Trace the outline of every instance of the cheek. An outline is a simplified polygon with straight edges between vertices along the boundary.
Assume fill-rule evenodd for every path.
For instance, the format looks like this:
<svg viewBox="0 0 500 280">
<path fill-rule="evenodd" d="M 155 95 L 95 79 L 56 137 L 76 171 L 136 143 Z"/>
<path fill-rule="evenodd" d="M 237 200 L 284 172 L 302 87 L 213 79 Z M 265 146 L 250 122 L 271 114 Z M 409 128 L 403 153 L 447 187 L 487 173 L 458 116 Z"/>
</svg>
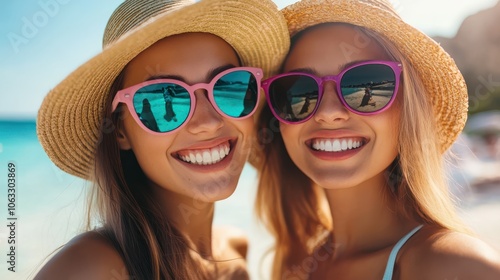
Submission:
<svg viewBox="0 0 500 280">
<path fill-rule="evenodd" d="M 398 151 L 400 126 L 400 112 L 398 106 L 394 106 L 394 107 L 385 112 L 380 118 L 376 119 L 376 124 L 374 124 L 378 129 L 377 137 L 382 138 L 383 146 L 383 150 L 391 156 L 397 156 Z"/>
<path fill-rule="evenodd" d="M 254 132 L 255 134 L 254 128 L 255 124 L 254 120 L 254 116 L 241 120 L 233 119 L 228 119 L 227 122 L 232 127 L 238 132 L 245 141 L 254 137 Z"/>
<path fill-rule="evenodd" d="M 301 124 L 289 125 L 291 124 L 280 124 L 280 129 L 282 138 L 289 155 L 293 159 L 295 158 L 294 154 L 297 154 L 300 150 L 300 148 L 304 148 L 305 147 L 300 147 L 300 142 L 298 141 L 300 134 L 301 129 L 300 131 Z"/>
<path fill-rule="evenodd" d="M 237 162 L 238 165 L 243 164 L 248 157 L 252 148 L 252 144 L 257 140 L 253 140 L 256 138 L 254 128 L 255 127 L 254 116 L 242 120 L 225 118 L 225 127 L 230 133 L 232 135 L 237 137 L 238 141 L 235 152 L 237 156 L 233 158 L 235 163 Z"/>
<path fill-rule="evenodd" d="M 279 123 L 279 128 L 282 135 L 284 139 L 286 138 L 287 140 L 292 139 L 298 139 L 302 130 L 303 124 L 287 124 Z"/>
<path fill-rule="evenodd" d="M 166 152 L 168 148 L 172 143 L 175 135 L 175 133 L 166 135 L 154 135 L 142 129 L 132 117 L 128 114 L 124 114 L 123 124 L 124 128 L 123 130 L 124 136 L 130 145 L 132 150 L 133 151 L 141 166 L 144 170 L 144 165 L 150 164 L 152 160 L 154 165 L 155 163 L 153 159 L 157 157 L 165 158 Z"/>
</svg>

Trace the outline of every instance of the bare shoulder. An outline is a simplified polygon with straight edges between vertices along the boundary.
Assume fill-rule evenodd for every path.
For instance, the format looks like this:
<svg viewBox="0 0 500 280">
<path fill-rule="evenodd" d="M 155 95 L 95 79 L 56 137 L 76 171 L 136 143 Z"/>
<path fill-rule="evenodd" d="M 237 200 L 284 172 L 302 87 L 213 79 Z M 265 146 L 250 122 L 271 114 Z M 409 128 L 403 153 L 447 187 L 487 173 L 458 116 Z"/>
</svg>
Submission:
<svg viewBox="0 0 500 280">
<path fill-rule="evenodd" d="M 98 233 L 93 231 L 90 231 L 77 236 L 70 241 L 45 264 L 34 279 L 39 280 L 52 279 L 50 280 L 67 279 L 71 279 L 75 280 L 84 279 L 122 279 L 127 279 L 128 274 L 123 260 L 119 254 L 108 240 Z"/>
<path fill-rule="evenodd" d="M 248 238 L 244 231 L 238 228 L 230 226 L 214 226 L 213 231 L 214 237 L 222 247 L 227 247 L 231 250 L 236 252 L 239 256 L 245 259 L 248 251 Z"/>
<path fill-rule="evenodd" d="M 401 257 L 401 275 L 400 279 L 448 279 L 452 280 L 481 279 L 485 280 L 492 279 L 500 279 L 500 253 L 481 240 L 472 236 L 462 233 L 445 230 L 427 226 L 421 229 L 421 232 L 415 235 L 415 239 L 409 241 Z"/>
</svg>

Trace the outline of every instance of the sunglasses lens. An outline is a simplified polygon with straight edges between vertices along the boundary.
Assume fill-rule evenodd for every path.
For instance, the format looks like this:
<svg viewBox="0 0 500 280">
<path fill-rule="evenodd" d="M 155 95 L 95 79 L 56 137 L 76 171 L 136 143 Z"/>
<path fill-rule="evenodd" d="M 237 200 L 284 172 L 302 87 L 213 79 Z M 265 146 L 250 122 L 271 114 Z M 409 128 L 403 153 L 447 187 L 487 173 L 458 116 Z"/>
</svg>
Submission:
<svg viewBox="0 0 500 280">
<path fill-rule="evenodd" d="M 356 67 L 349 70 L 344 74 L 340 83 L 342 96 L 348 106 L 354 110 L 363 113 L 375 112 L 380 110 L 387 106 L 394 96 L 396 80 L 395 74 L 390 66 L 381 64 L 369 64 Z"/>
<path fill-rule="evenodd" d="M 317 82 L 311 77 L 298 74 L 291 74 L 291 75 L 280 77 L 272 82 L 269 87 L 269 100 L 274 111 L 281 119 L 290 122 L 296 122 L 305 119 L 311 115 L 315 108 L 318 100 L 318 94 L 319 90 Z"/>
<path fill-rule="evenodd" d="M 133 99 L 134 109 L 142 123 L 151 130 L 155 132 L 169 132 L 181 126 L 188 116 L 191 108 L 191 102 L 190 95 L 186 89 L 178 85 L 170 83 L 159 83 L 146 86 L 138 90 L 135 94 Z"/>
<path fill-rule="evenodd" d="M 244 117 L 253 112 L 256 107 L 258 98 L 258 87 L 256 79 L 252 73 L 242 70 L 231 72 L 221 77 L 214 85 L 213 94 L 215 102 L 221 111 L 228 116 L 235 118 Z"/>
</svg>

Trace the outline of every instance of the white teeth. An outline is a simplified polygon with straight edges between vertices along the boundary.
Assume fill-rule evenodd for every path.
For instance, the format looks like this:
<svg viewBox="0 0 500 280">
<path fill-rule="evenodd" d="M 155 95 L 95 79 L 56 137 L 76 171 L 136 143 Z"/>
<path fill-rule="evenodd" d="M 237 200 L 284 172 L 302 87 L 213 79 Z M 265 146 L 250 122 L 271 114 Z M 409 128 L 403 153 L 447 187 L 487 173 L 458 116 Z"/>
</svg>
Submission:
<svg viewBox="0 0 500 280">
<path fill-rule="evenodd" d="M 323 143 L 325 143 L 324 147 L 326 151 L 333 151 L 333 147 L 331 142 L 330 141 L 326 141 Z"/>
<path fill-rule="evenodd" d="M 201 164 L 203 160 L 202 156 L 199 152 L 197 155 L 196 153 L 196 163 Z"/>
<path fill-rule="evenodd" d="M 189 152 L 183 152 L 183 155 L 179 155 L 180 159 L 188 163 L 199 165 L 209 165 L 217 163 L 221 161 L 229 154 L 230 150 L 229 143 L 225 143 L 211 149 L 193 150 L 189 150 Z"/>
<path fill-rule="evenodd" d="M 211 163 L 212 163 L 211 154 L 209 151 L 204 151 L 203 154 L 203 160 L 202 164 L 205 165 Z"/>
<path fill-rule="evenodd" d="M 336 152 L 341 151 L 341 147 L 340 142 L 338 139 L 335 139 L 333 142 L 333 151 Z"/>
<path fill-rule="evenodd" d="M 361 146 L 361 142 L 357 141 L 355 142 L 354 143 L 354 148 L 357 148 Z"/>
<path fill-rule="evenodd" d="M 338 152 L 345 151 L 358 148 L 362 145 L 362 141 L 346 138 L 342 139 L 316 139 L 312 141 L 312 147 L 314 150 L 330 152 Z"/>
<path fill-rule="evenodd" d="M 218 151 L 214 149 L 211 152 L 211 156 L 213 161 L 216 162 L 218 162 L 220 159 L 220 155 L 219 151 Z"/>
<path fill-rule="evenodd" d="M 341 145 L 342 150 L 347 150 L 348 147 L 347 142 L 345 139 L 343 139 Z"/>
<path fill-rule="evenodd" d="M 313 149 L 318 150 L 320 149 L 320 144 L 318 142 L 314 142 L 313 145 Z"/>
</svg>

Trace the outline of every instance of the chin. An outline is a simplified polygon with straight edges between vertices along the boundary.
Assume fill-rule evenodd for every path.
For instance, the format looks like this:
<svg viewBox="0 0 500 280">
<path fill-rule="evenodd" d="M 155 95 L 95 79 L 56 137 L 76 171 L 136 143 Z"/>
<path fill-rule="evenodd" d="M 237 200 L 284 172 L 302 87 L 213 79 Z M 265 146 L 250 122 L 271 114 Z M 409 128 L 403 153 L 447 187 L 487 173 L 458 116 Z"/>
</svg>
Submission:
<svg viewBox="0 0 500 280">
<path fill-rule="evenodd" d="M 362 182 L 359 179 L 354 176 L 333 176 L 330 174 L 323 176 L 317 176 L 316 178 L 312 179 L 315 184 L 326 190 L 345 189 L 353 187 L 358 185 Z"/>
<path fill-rule="evenodd" d="M 231 182 L 216 182 L 204 183 L 199 189 L 200 193 L 199 194 L 199 200 L 207 202 L 214 202 L 225 199 L 232 195 L 236 189 L 237 183 L 236 179 L 233 183 L 231 179 Z"/>
</svg>

